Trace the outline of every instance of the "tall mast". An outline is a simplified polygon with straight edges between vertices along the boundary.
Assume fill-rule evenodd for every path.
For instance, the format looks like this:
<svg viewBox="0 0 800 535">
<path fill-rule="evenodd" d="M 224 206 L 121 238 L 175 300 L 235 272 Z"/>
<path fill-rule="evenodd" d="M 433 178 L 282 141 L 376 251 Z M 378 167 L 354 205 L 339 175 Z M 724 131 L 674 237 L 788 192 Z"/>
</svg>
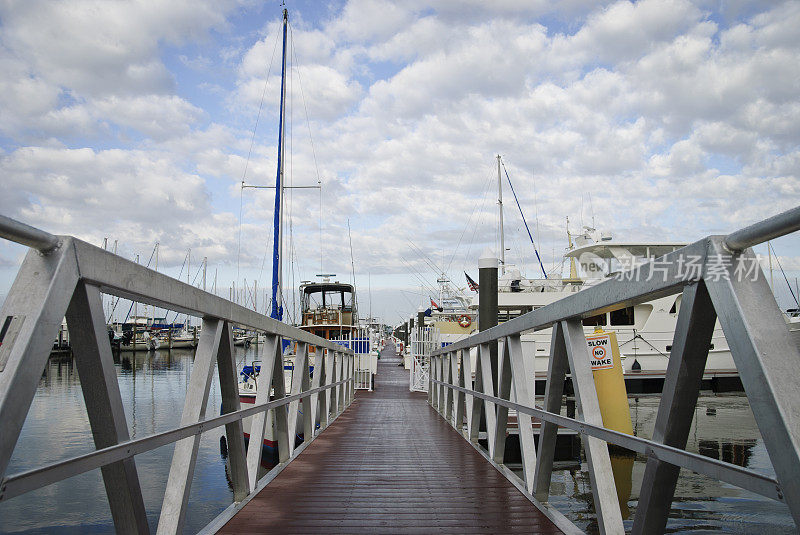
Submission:
<svg viewBox="0 0 800 535">
<path fill-rule="evenodd" d="M 505 261 L 504 231 L 503 218 L 502 184 L 501 175 L 501 157 L 498 153 L 497 158 L 498 188 L 499 223 L 500 247 L 500 254 L 501 274 L 504 274 L 506 266 Z"/>
<path fill-rule="evenodd" d="M 283 26 L 281 84 L 278 148 L 278 160 L 276 180 L 274 212 L 273 265 L 272 303 L 270 317 L 282 321 L 283 309 L 281 304 L 282 288 L 282 241 L 283 227 L 282 223 L 283 209 L 284 163 L 284 155 L 285 149 L 284 138 L 286 71 L 286 51 L 287 39 L 288 11 L 284 7 L 283 14 Z"/>
</svg>

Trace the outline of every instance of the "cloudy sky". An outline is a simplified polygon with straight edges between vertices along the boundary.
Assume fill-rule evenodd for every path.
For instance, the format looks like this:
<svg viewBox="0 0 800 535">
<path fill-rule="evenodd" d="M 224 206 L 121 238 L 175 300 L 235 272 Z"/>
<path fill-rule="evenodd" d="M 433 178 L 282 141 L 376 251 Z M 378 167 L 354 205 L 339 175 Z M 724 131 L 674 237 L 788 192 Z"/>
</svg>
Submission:
<svg viewBox="0 0 800 535">
<path fill-rule="evenodd" d="M 322 184 L 322 190 L 296 189 L 290 195 L 291 229 L 287 228 L 287 287 L 326 271 L 352 279 L 348 221 L 362 316 L 367 312 L 371 287 L 373 313 L 394 324 L 433 295 L 437 269 L 446 269 L 462 287 L 464 269 L 477 276 L 477 257 L 488 247 L 496 249 L 496 154 L 501 154 L 546 265 L 556 269 L 566 246 L 566 217 L 573 232 L 592 224 L 626 240 L 693 241 L 707 234 L 725 233 L 800 203 L 800 2 L 648 0 L 631 2 L 441 0 L 436 2 L 367 0 L 288 2 L 290 25 L 287 181 L 295 186 Z M 241 184 L 275 184 L 281 2 L 218 0 L 134 2 L 3 0 L 0 6 L 0 212 L 54 233 L 71 234 L 97 245 L 118 242 L 118 254 L 146 262 L 159 241 L 159 270 L 177 277 L 189 255 L 191 280 L 204 256 L 222 295 L 234 281 L 269 285 L 273 192 L 240 188 Z M 532 246 L 506 186 L 506 244 L 509 260 L 536 276 Z M 25 248 L 0 244 L 0 297 L 8 291 Z M 773 243 L 790 280 L 800 274 L 800 238 L 791 236 Z"/>
</svg>

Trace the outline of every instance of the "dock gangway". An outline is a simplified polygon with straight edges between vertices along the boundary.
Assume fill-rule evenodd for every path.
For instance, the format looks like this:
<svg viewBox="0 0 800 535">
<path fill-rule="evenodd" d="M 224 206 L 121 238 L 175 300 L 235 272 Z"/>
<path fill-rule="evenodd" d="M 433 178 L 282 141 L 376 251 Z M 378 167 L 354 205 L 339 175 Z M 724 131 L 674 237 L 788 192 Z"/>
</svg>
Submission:
<svg viewBox="0 0 800 535">
<path fill-rule="evenodd" d="M 0 313 L 0 502 L 100 467 L 115 528 L 118 533 L 150 533 L 134 456 L 174 443 L 175 447 L 156 533 L 179 533 L 183 530 L 201 435 L 224 425 L 234 502 L 230 510 L 262 489 L 326 429 L 352 403 L 354 395 L 354 355 L 351 350 L 241 306 L 69 236 L 56 236 L 0 215 L 0 236 L 30 247 Z M 202 327 L 179 426 L 144 438 L 130 439 L 101 301 L 101 292 L 202 318 Z M 65 315 L 71 335 L 72 346 L 96 451 L 18 474 L 7 474 L 7 469 L 56 335 Z M 233 341 L 233 326 L 267 334 L 255 405 L 244 409 L 240 405 Z M 273 409 L 279 464 L 259 479 L 266 414 Z M 282 339 L 296 342 L 295 370 L 289 392 L 285 389 Z M 205 411 L 216 366 L 222 399 L 222 416 L 206 418 Z M 249 447 L 245 450 L 242 420 L 252 417 Z M 314 374 L 309 373 L 309 346 L 317 349 Z M 304 414 L 302 431 L 295 429 L 299 410 Z M 295 435 L 302 432 L 307 440 L 295 448 Z"/>
<path fill-rule="evenodd" d="M 751 246 L 800 229 L 800 206 L 725 236 L 710 236 L 598 284 L 434 352 L 431 357 L 429 402 L 447 422 L 512 482 L 543 509 L 548 507 L 557 429 L 563 427 L 580 433 L 588 465 L 594 505 L 601 533 L 625 533 L 608 450 L 609 443 L 648 457 L 632 529 L 638 535 L 664 532 L 681 467 L 787 504 L 796 526 L 800 527 L 800 389 L 800 354 Z M 683 296 L 652 439 L 626 435 L 603 426 L 582 319 L 679 293 Z M 732 464 L 685 451 L 708 354 L 712 333 L 717 319 L 721 324 L 777 478 L 773 478 Z M 534 404 L 534 370 L 527 369 L 520 334 L 552 327 L 551 350 L 543 407 Z M 523 474 L 521 479 L 503 463 L 509 409 L 517 412 Z M 565 378 L 570 376 L 579 412 L 577 419 L 561 415 Z M 479 422 L 484 418 L 488 435 L 488 451 L 478 446 Z M 542 425 L 537 449 L 534 440 L 533 422 Z M 492 346 L 497 347 L 498 360 L 492 363 Z"/>
<path fill-rule="evenodd" d="M 680 467 L 689 469 L 785 503 L 800 527 L 800 395 L 796 388 L 800 357 L 751 246 L 800 229 L 800 207 L 725 236 L 710 236 L 578 293 L 431 353 L 427 394 L 408 391 L 408 376 L 397 366 L 381 360 L 381 367 L 394 366 L 374 392 L 362 391 L 355 398 L 353 353 L 341 346 L 276 321 L 69 236 L 55 236 L 0 215 L 0 237 L 31 246 L 0 313 L 0 502 L 100 467 L 115 527 L 119 533 L 150 533 L 134 456 L 168 444 L 176 444 L 156 532 L 177 533 L 183 529 L 201 433 L 224 426 L 228 444 L 234 501 L 204 531 L 224 530 L 229 521 L 257 521 L 248 508 L 265 502 L 264 493 L 294 492 L 272 519 L 273 530 L 295 526 L 298 532 L 353 532 L 361 518 L 377 518 L 373 531 L 470 533 L 507 531 L 574 532 L 578 530 L 548 501 L 558 426 L 579 432 L 585 451 L 600 532 L 624 533 L 608 450 L 611 443 L 644 455 L 648 458 L 633 533 L 664 532 Z M 146 437 L 130 440 L 101 305 L 101 292 L 201 317 L 203 325 L 179 427 Z M 652 440 L 619 433 L 603 427 L 581 319 L 680 292 L 683 299 Z M 777 477 L 773 477 L 684 451 L 715 321 L 720 320 Z M 7 474 L 7 467 L 47 360 L 52 340 L 66 315 L 96 451 L 16 474 Z M 258 398 L 253 408 L 240 408 L 232 338 L 234 324 L 268 334 Z M 552 327 L 552 352 L 543 407 L 534 404 L 534 375 L 526 369 L 520 334 Z M 260 477 L 261 442 L 267 410 L 274 410 L 280 463 Z M 522 478 L 503 463 L 509 409 L 517 412 L 522 456 Z M 284 389 L 282 339 L 297 341 L 296 372 L 289 392 Z M 220 417 L 206 418 L 205 409 L 215 368 L 219 376 L 223 410 Z M 564 382 L 570 376 L 579 410 L 576 419 L 561 415 Z M 306 441 L 295 447 L 296 415 L 303 409 Z M 253 417 L 251 448 L 245 449 L 241 421 Z M 317 360 L 313 376 L 309 373 L 308 346 L 316 347 Z M 487 450 L 479 446 L 480 420 L 486 421 Z M 538 449 L 533 441 L 533 420 L 542 424 Z M 497 375 L 493 375 L 492 345 L 498 345 Z M 475 378 L 469 372 L 472 358 L 478 358 Z M 318 413 L 321 428 L 313 428 Z"/>
</svg>

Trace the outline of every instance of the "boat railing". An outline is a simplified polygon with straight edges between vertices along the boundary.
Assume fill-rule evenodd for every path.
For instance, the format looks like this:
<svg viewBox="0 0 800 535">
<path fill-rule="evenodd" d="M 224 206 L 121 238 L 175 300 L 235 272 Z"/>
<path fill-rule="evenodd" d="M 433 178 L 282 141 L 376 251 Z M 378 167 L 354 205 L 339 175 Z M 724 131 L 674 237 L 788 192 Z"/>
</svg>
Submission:
<svg viewBox="0 0 800 535">
<path fill-rule="evenodd" d="M 0 237 L 31 247 L 2 306 L 0 325 L 0 502 L 100 467 L 116 531 L 120 533 L 149 533 L 149 528 L 134 456 L 171 444 L 175 446 L 158 524 L 158 533 L 178 533 L 183 530 L 201 434 L 225 426 L 233 503 L 205 528 L 213 530 L 227 520 L 291 462 L 354 400 L 353 352 L 337 344 L 278 321 L 69 236 L 56 236 L 0 215 Z M 130 439 L 101 301 L 101 292 L 202 318 L 202 327 L 179 426 L 142 438 Z M 72 346 L 96 451 L 14 474 L 7 474 L 10 460 L 49 357 L 52 342 L 65 316 L 68 324 Z M 240 405 L 233 337 L 233 325 L 266 334 L 255 404 L 243 410 Z M 259 479 L 259 472 L 267 411 L 275 409 L 274 415 L 279 464 Z M 284 381 L 282 339 L 296 341 L 295 370 L 288 392 Z M 213 417 L 205 413 L 216 366 L 222 402 L 221 416 Z M 251 418 L 250 446 L 245 448 L 242 419 Z M 308 347 L 316 348 L 313 378 L 309 371 Z M 295 435 L 303 432 L 306 441 L 296 447 Z M 301 405 L 304 430 L 296 429 Z"/>
<path fill-rule="evenodd" d="M 558 427 L 568 428 L 580 434 L 586 457 L 600 533 L 621 533 L 625 531 L 608 449 L 610 443 L 647 458 L 632 533 L 662 533 L 665 529 L 681 467 L 787 504 L 796 526 L 800 528 L 800 390 L 796 389 L 800 372 L 800 354 L 751 246 L 800 229 L 800 207 L 725 236 L 710 236 L 577 293 L 455 343 L 432 353 L 429 403 L 488 460 L 544 511 L 560 514 L 548 503 Z M 683 293 L 653 434 L 649 439 L 618 432 L 604 427 L 581 319 L 680 293 Z M 716 321 L 721 325 L 776 476 L 771 476 L 685 450 Z M 543 406 L 535 405 L 534 374 L 521 342 L 521 332 L 552 328 L 550 357 Z M 503 462 L 509 410 L 517 411 L 522 459 L 521 479 Z M 579 410 L 577 418 L 561 416 L 565 379 L 569 375 Z M 477 442 L 483 419 L 488 438 L 486 450 Z M 538 445 L 534 442 L 533 421 L 541 424 Z M 470 372 L 475 357 L 475 378 Z"/>
</svg>

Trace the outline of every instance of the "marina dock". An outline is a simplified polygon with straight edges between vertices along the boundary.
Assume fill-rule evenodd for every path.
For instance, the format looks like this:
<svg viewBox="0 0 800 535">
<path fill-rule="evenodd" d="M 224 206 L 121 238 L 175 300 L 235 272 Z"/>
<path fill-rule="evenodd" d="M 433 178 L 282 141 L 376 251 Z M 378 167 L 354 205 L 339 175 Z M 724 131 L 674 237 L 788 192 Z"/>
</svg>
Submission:
<svg viewBox="0 0 800 535">
<path fill-rule="evenodd" d="M 114 529 L 120 533 L 184 533 L 199 475 L 197 464 L 202 439 L 224 437 L 227 477 L 232 502 L 198 530 L 203 533 L 305 532 L 482 533 L 577 533 L 582 529 L 563 513 L 563 495 L 556 501 L 555 450 L 560 427 L 580 437 L 585 484 L 567 499 L 591 504 L 582 527 L 605 533 L 659 534 L 670 528 L 680 467 L 721 484 L 703 487 L 724 497 L 732 486 L 778 505 L 783 521 L 800 525 L 800 400 L 796 386 L 800 351 L 752 250 L 753 245 L 800 229 L 800 207 L 724 236 L 710 236 L 585 289 L 447 345 L 416 343 L 412 372 L 406 372 L 392 352 L 381 359 L 374 380 L 360 380 L 359 350 L 268 317 L 70 236 L 56 236 L 0 215 L 0 235 L 31 247 L 3 306 L 0 340 L 0 503 L 84 474 L 101 475 Z M 202 318 L 200 336 L 186 380 L 181 418 L 144 436 L 131 435 L 102 307 L 101 294 L 109 294 Z M 652 431 L 645 436 L 605 424 L 590 351 L 582 319 L 680 293 L 682 299 Z M 48 361 L 53 340 L 65 316 L 94 447 L 74 456 L 43 465 L 34 458 L 23 470 L 13 466 L 12 458 Z M 754 450 L 754 440 L 737 448 L 741 455 L 705 454 L 687 449 L 716 322 L 723 328 L 773 474 L 729 462 Z M 246 328 L 263 336 L 255 393 L 244 392 L 234 344 L 234 328 Z M 520 339 L 524 333 L 552 329 L 545 393 L 536 400 L 533 356 Z M 172 458 L 159 468 L 165 487 L 160 509 L 153 509 L 153 484 L 139 477 L 138 456 L 168 446 Z M 610 452 L 611 445 L 634 453 L 645 463 L 632 516 L 629 503 L 633 458 L 620 463 Z M 507 460 L 506 441 L 514 418 L 522 460 Z M 497 262 L 479 261 L 480 281 L 497 279 Z M 701 259 L 697 272 L 683 270 L 685 257 Z M 571 396 L 577 411 L 561 414 Z M 563 392 L 568 377 L 575 394 Z M 220 411 L 207 413 L 210 398 Z M 756 267 L 742 277 L 742 265 Z M 267 449 L 275 461 L 264 460 Z"/>
<path fill-rule="evenodd" d="M 408 391 L 408 372 L 397 364 L 401 362 L 393 350 L 382 353 L 374 392 L 359 391 L 352 405 L 316 440 L 229 521 L 218 533 L 352 533 L 356 531 L 374 533 L 455 533 L 563 533 L 542 512 L 441 419 L 429 405 L 426 394 Z"/>
</svg>

